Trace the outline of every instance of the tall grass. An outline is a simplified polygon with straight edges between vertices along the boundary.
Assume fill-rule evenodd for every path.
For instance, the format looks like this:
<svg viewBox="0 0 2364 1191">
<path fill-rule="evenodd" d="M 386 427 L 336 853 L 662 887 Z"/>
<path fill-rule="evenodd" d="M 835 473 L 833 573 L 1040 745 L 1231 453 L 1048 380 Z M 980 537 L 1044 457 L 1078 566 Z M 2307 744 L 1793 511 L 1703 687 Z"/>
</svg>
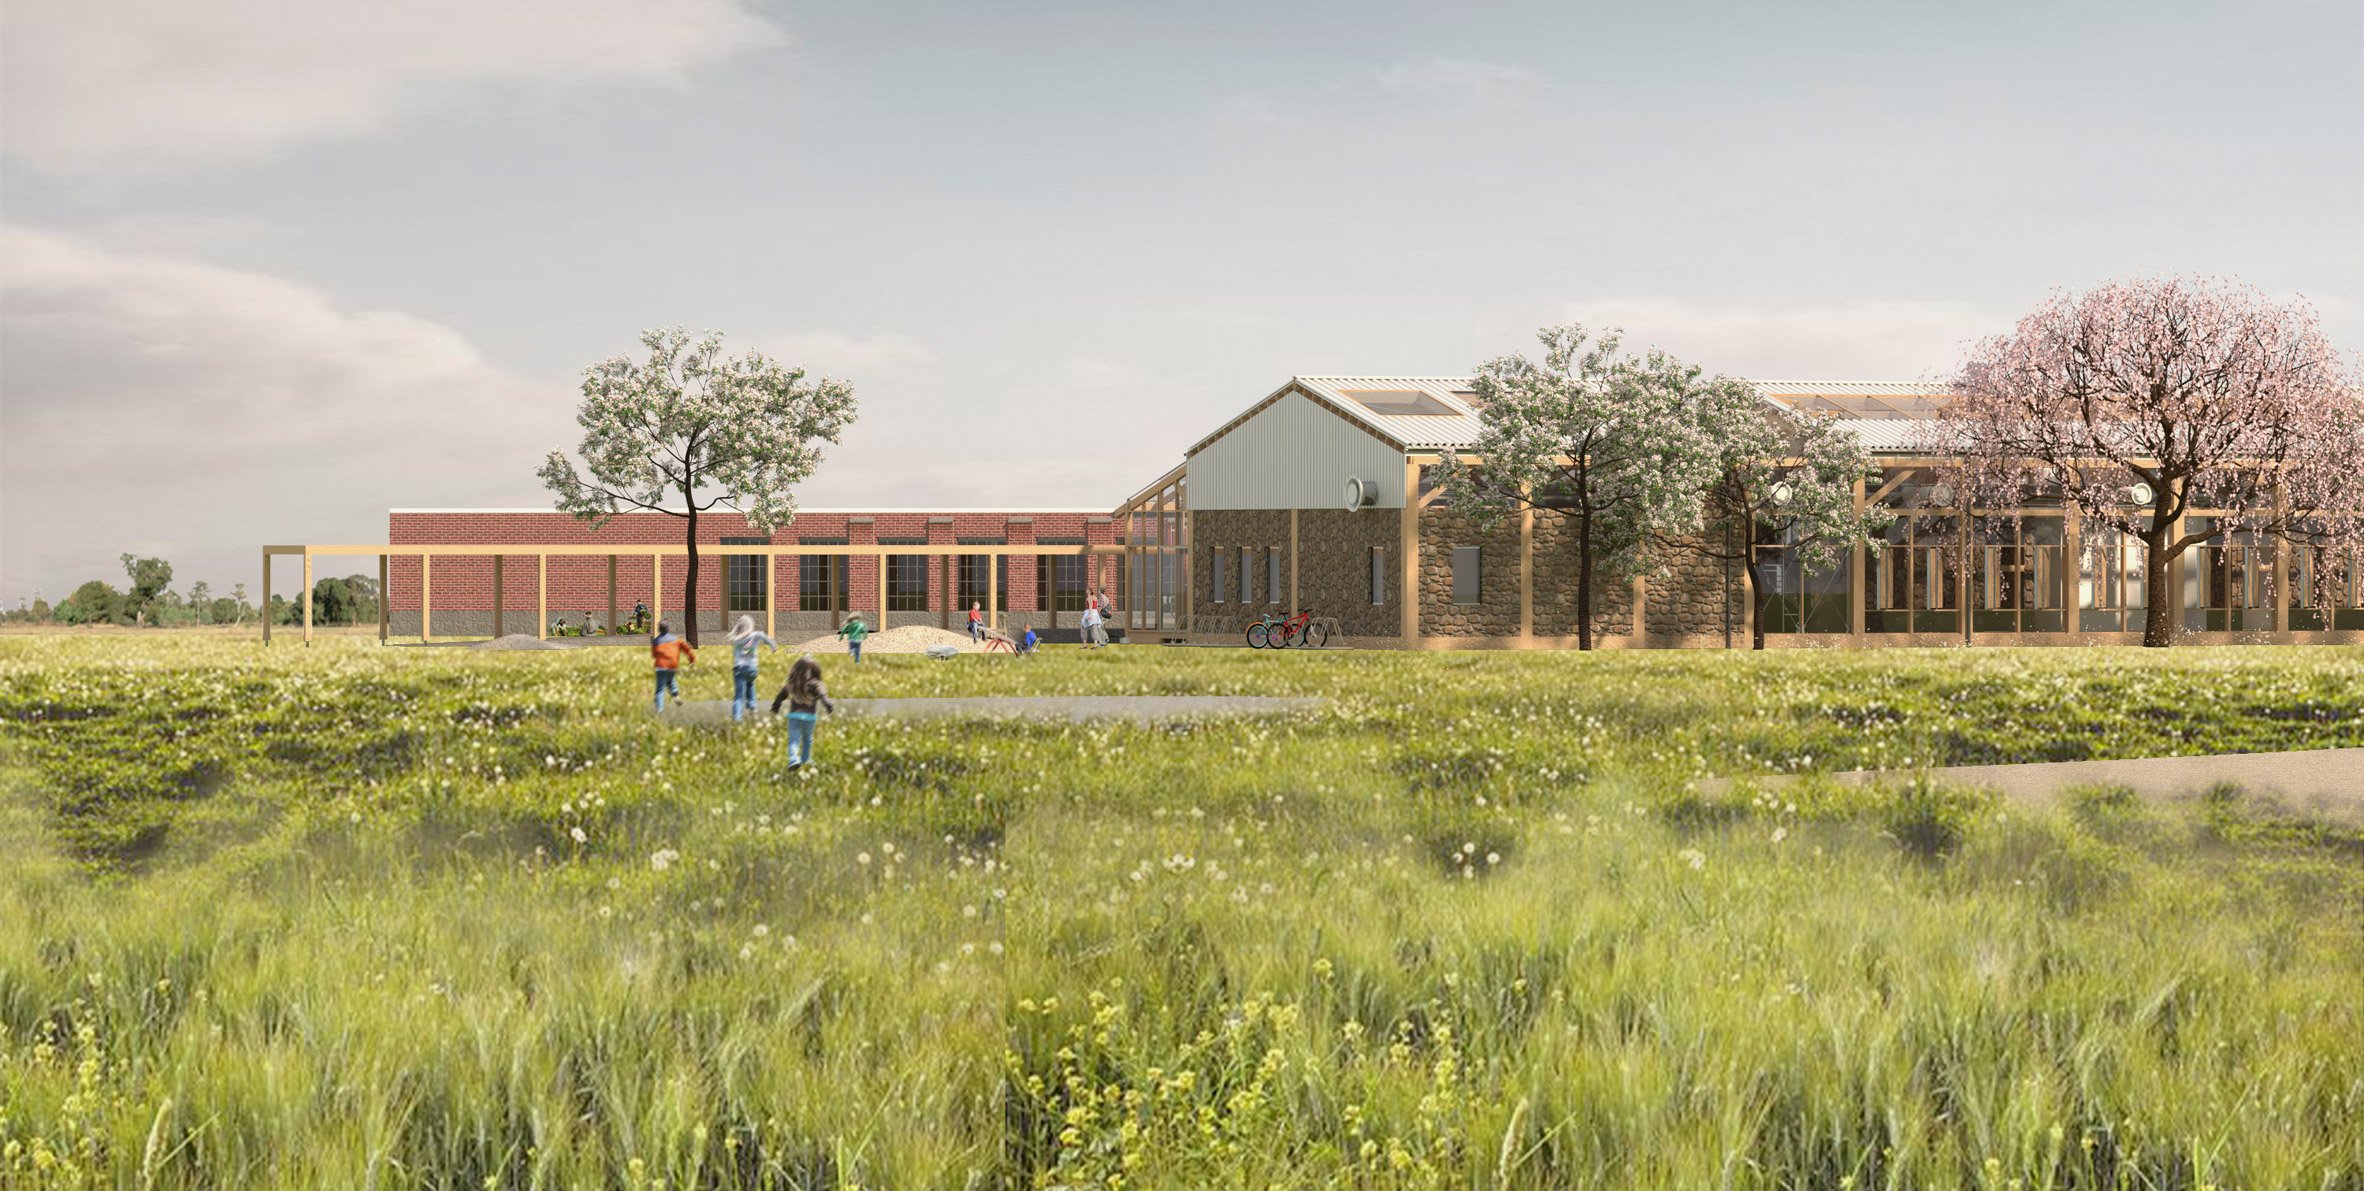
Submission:
<svg viewBox="0 0 2364 1191">
<path fill-rule="evenodd" d="M 1038 662 L 889 660 L 832 672 L 839 694 L 1134 691 L 1328 694 L 1329 710 L 1278 721 L 1129 726 L 825 723 L 818 770 L 788 775 L 777 728 L 683 730 L 645 715 L 639 660 L 602 653 L 485 656 L 336 644 L 267 656 L 166 641 L 0 645 L 0 1185 L 208 1187 L 2360 1187 L 2364 1168 L 2364 835 L 2279 813 L 2233 791 L 2184 809 L 2091 790 L 2056 809 L 2020 808 L 1920 780 L 1865 792 L 1813 774 L 1883 757 L 2038 756 L 2087 724 L 2094 753 L 2358 742 L 2356 664 L 2337 651 L 1664 658 L 1048 654 Z M 1801 783 L 1703 790 L 1696 775 L 1806 772 Z M 2150 712 L 2181 691 L 2193 698 L 2172 722 Z"/>
</svg>

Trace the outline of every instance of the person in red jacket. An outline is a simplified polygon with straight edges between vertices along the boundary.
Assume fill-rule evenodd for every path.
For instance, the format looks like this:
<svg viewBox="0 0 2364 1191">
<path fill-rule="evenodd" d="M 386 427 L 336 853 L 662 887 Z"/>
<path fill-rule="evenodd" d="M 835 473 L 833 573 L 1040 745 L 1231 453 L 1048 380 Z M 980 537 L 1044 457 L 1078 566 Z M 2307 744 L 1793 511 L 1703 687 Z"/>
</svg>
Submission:
<svg viewBox="0 0 2364 1191">
<path fill-rule="evenodd" d="M 655 707 L 658 712 L 664 711 L 666 696 L 669 691 L 678 699 L 680 695 L 677 670 L 680 664 L 695 664 L 695 649 L 686 641 L 671 633 L 668 622 L 659 622 L 651 639 L 651 650 L 655 668 Z"/>
</svg>

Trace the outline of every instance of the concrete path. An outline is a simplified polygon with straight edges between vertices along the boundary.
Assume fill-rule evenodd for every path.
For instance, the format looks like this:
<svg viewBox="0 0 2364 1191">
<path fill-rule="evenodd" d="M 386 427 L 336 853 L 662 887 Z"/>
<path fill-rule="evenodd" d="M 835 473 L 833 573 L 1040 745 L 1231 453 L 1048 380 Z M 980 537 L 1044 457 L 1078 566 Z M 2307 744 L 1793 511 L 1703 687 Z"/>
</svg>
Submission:
<svg viewBox="0 0 2364 1191">
<path fill-rule="evenodd" d="M 1324 701 L 1316 697 L 1193 696 L 1002 696 L 983 697 L 840 699 L 835 702 L 841 716 L 908 719 L 1019 719 L 1062 722 L 1125 720 L 1143 724 L 1198 718 L 1277 715 L 1318 709 Z M 664 718 L 684 724 L 717 724 L 729 721 L 729 701 L 707 700 L 670 704 Z M 766 694 L 758 711 L 768 708 L 770 695 Z"/>
<path fill-rule="evenodd" d="M 1927 771 L 1941 780 L 1992 789 L 2010 797 L 2048 801 L 2065 788 L 2102 785 L 2125 786 L 2146 797 L 2161 799 L 2195 798 L 2221 782 L 2231 782 L 2253 795 L 2270 795 L 2292 809 L 2354 821 L 2364 821 L 2364 747 L 2284 752 L 1948 767 Z M 1853 785 L 1878 778 L 1902 779 L 1901 773 L 1854 772 L 1831 775 Z"/>
</svg>

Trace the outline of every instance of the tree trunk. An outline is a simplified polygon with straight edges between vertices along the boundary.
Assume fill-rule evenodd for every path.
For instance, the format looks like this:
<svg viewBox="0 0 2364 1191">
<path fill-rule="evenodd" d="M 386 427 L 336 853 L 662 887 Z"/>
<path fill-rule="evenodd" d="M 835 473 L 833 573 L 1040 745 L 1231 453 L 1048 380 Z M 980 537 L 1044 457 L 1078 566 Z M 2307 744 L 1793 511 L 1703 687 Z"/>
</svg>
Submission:
<svg viewBox="0 0 2364 1191">
<path fill-rule="evenodd" d="M 1579 569 L 1577 587 L 1577 637 L 1580 651 L 1588 651 L 1593 648 L 1592 629 L 1593 589 L 1593 555 L 1591 535 L 1591 518 L 1587 516 L 1580 521 L 1581 531 L 1579 538 Z"/>
<path fill-rule="evenodd" d="M 1758 595 L 1758 577 L 1753 564 L 1753 537 L 1747 539 L 1751 544 L 1748 557 L 1741 558 L 1739 568 L 1743 578 L 1744 610 L 1748 620 L 1752 651 L 1765 650 L 1764 610 Z"/>
<path fill-rule="evenodd" d="M 2145 539 L 2149 547 L 2146 552 L 2146 607 L 2143 646 L 2153 648 L 2163 648 L 2172 645 L 2175 627 L 2168 585 L 2170 557 L 2164 543 L 2165 532 L 2156 532 Z"/>
<path fill-rule="evenodd" d="M 687 532 L 686 536 L 687 562 L 682 605 L 684 621 L 683 636 L 693 648 L 699 645 L 697 595 L 699 587 L 699 555 L 697 549 L 697 510 L 689 491 L 685 486 L 684 494 L 687 511 Z"/>
</svg>

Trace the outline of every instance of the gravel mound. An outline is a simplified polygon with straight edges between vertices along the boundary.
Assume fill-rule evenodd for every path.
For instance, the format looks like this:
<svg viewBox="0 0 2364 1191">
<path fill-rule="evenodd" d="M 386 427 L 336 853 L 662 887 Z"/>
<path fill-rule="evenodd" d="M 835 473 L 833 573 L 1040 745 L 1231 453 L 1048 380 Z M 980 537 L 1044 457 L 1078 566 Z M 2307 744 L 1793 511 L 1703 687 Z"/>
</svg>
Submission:
<svg viewBox="0 0 2364 1191">
<path fill-rule="evenodd" d="M 523 634 L 510 634 L 474 644 L 470 648 L 481 650 L 551 650 L 568 648 L 554 642 Z"/>
<path fill-rule="evenodd" d="M 970 639 L 967 634 L 929 626 L 902 626 L 870 634 L 864 642 L 864 653 L 891 654 L 923 654 L 932 646 L 948 646 L 962 653 L 981 652 L 983 645 Z M 799 645 L 786 647 L 789 651 L 823 656 L 833 653 L 842 655 L 845 651 L 843 640 L 833 634 L 814 638 Z"/>
</svg>

